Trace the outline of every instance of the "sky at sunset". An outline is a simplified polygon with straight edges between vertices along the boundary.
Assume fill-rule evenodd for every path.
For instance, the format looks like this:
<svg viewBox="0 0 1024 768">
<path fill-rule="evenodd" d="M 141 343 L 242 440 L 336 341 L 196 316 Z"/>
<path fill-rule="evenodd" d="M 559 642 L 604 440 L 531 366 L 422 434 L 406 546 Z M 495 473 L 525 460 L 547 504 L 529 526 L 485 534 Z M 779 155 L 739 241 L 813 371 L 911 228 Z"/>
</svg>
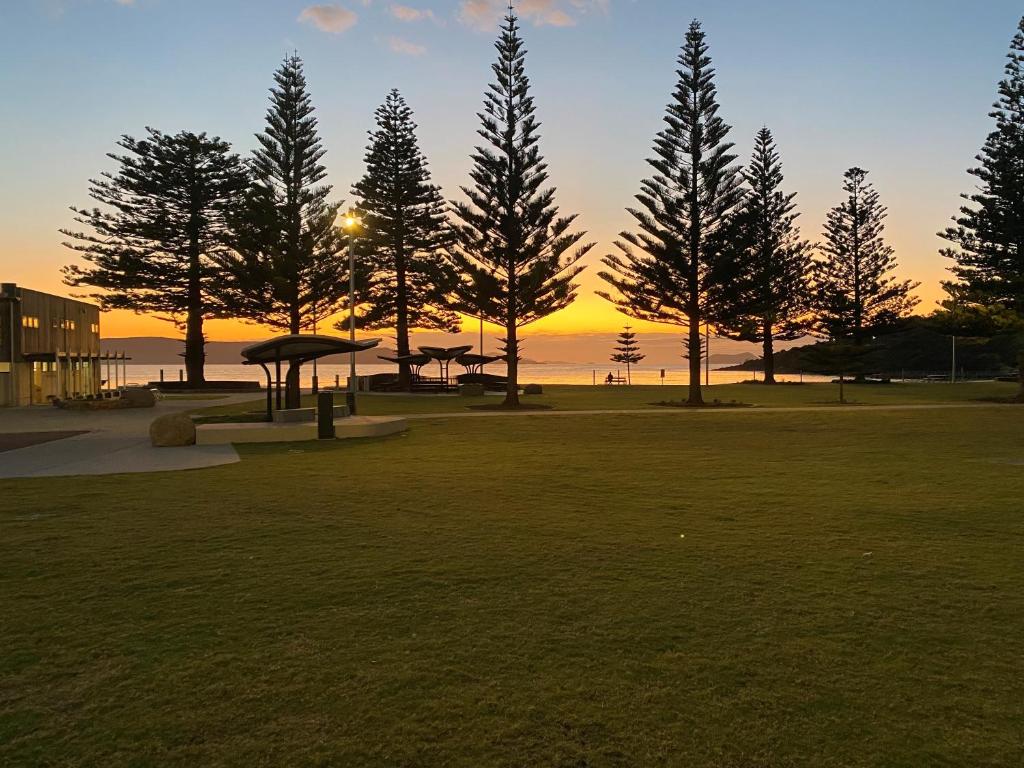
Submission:
<svg viewBox="0 0 1024 768">
<path fill-rule="evenodd" d="M 826 210 L 840 200 L 843 171 L 854 164 L 867 168 L 889 211 L 888 238 L 897 251 L 901 276 L 921 281 L 922 312 L 934 307 L 946 264 L 936 253 L 943 243 L 937 236 L 972 185 L 966 172 L 990 127 L 989 112 L 1008 46 L 1022 12 L 1020 0 L 860 0 L 520 0 L 529 69 L 543 130 L 542 145 L 563 213 L 579 212 L 579 223 L 598 244 L 587 261 L 594 266 L 631 219 L 625 212 L 648 169 L 645 163 L 675 80 L 675 59 L 691 18 L 703 21 L 716 68 L 721 111 L 741 159 L 747 160 L 756 130 L 765 124 L 774 131 L 785 167 L 787 190 L 797 192 L 804 235 L 817 240 Z M 351 200 L 349 188 L 362 172 L 362 158 L 374 110 L 392 86 L 400 89 L 416 113 L 422 147 L 447 197 L 457 198 L 466 179 L 482 96 L 491 74 L 492 44 L 502 0 L 353 0 L 315 5 L 297 0 L 0 0 L 0 281 L 64 294 L 59 268 L 75 257 L 62 246 L 58 229 L 72 224 L 68 205 L 88 205 L 87 180 L 112 166 L 106 156 L 121 133 L 140 135 L 148 125 L 170 132 L 186 129 L 219 135 L 247 154 L 261 128 L 273 71 L 292 49 L 303 56 L 337 199 Z M 615 331 L 625 320 L 592 292 L 601 282 L 590 269 L 576 305 L 529 328 L 526 335 Z M 170 324 L 128 313 L 111 313 L 104 318 L 103 336 L 175 335 Z M 207 326 L 212 339 L 258 339 L 266 331 L 226 320 Z"/>
</svg>

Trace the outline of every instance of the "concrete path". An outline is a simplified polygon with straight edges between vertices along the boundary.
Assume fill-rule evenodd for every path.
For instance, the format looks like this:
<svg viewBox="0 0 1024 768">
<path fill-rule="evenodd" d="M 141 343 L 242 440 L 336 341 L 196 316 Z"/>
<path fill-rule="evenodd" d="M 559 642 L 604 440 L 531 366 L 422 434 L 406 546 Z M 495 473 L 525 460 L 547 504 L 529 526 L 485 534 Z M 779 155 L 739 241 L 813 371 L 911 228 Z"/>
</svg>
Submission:
<svg viewBox="0 0 1024 768">
<path fill-rule="evenodd" d="M 213 400 L 161 400 L 154 408 L 128 409 L 112 411 L 68 411 L 46 406 L 0 409 L 0 433 L 55 432 L 85 432 L 76 436 L 0 453 L 0 479 L 17 478 L 157 472 L 202 468 L 238 462 L 240 457 L 231 445 L 154 448 L 149 443 L 148 430 L 150 423 L 159 416 L 171 413 L 253 400 L 252 393 Z"/>
<path fill-rule="evenodd" d="M 484 418 L 565 417 L 585 415 L 643 415 L 660 417 L 684 415 L 693 417 L 706 415 L 784 413 L 803 413 L 812 412 L 826 414 L 838 412 L 872 413 L 877 412 L 980 409 L 1018 409 L 1024 414 L 1024 406 L 1017 404 L 983 403 L 937 403 L 929 404 L 784 406 L 716 407 L 698 408 L 672 407 L 625 409 L 490 411 L 468 411 L 444 413 L 403 414 L 403 418 L 410 420 L 465 418 Z"/>
</svg>

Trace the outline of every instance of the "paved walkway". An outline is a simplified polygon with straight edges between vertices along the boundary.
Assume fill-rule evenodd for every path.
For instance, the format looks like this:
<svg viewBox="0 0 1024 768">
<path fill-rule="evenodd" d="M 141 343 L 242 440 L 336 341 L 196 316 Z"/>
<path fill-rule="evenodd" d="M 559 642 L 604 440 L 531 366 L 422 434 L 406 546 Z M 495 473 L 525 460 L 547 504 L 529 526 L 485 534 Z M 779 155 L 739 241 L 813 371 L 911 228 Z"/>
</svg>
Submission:
<svg viewBox="0 0 1024 768">
<path fill-rule="evenodd" d="M 810 412 L 826 414 L 838 412 L 869 412 L 987 409 L 999 408 L 1006 409 L 1020 408 L 1024 413 L 1024 407 L 1017 404 L 985 403 L 934 403 L 929 404 L 851 405 L 720 407 L 693 408 L 683 407 L 659 407 L 628 409 L 600 409 L 578 410 L 467 411 L 443 413 L 403 414 L 403 418 L 411 420 L 446 419 L 454 418 L 559 417 L 586 415 L 642 415 L 663 417 L 681 415 L 694 416 L 735 414 L 804 413 Z"/>
<path fill-rule="evenodd" d="M 210 406 L 252 401 L 252 393 L 213 400 L 162 400 L 153 408 L 129 409 L 110 411 L 70 411 L 44 406 L 0 409 L 0 433 L 84 432 L 78 435 L 0 453 L 0 479 L 17 478 L 155 472 L 202 468 L 238 462 L 240 457 L 231 445 L 154 448 L 149 443 L 148 429 L 151 422 L 160 415 Z"/>
</svg>

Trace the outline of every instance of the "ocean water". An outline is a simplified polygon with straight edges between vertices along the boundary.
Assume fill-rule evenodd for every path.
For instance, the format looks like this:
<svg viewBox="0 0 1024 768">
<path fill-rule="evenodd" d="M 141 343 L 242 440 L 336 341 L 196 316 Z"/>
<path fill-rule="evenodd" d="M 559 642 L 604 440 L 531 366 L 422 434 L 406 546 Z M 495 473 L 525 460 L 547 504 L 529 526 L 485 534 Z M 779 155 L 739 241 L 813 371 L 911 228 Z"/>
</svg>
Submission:
<svg viewBox="0 0 1024 768">
<path fill-rule="evenodd" d="M 520 365 L 519 376 L 520 383 L 592 385 L 601 384 L 609 372 L 625 376 L 625 369 L 602 367 L 584 364 L 551 363 L 547 364 L 525 363 Z M 688 381 L 688 370 L 683 366 L 665 368 L 665 377 L 661 376 L 661 368 L 643 366 L 632 370 L 632 383 L 648 385 L 685 385 Z M 162 370 L 165 381 L 176 381 L 185 374 L 181 364 L 161 365 L 136 365 L 129 363 L 127 367 L 127 383 L 142 384 L 160 380 Z M 260 367 L 237 365 L 206 365 L 206 377 L 210 380 L 239 380 L 265 382 L 265 375 Z M 337 379 L 343 387 L 349 372 L 348 365 L 325 364 L 316 366 L 320 386 L 332 386 Z M 710 384 L 734 383 L 762 377 L 746 371 L 724 371 L 711 366 Z M 357 364 L 357 375 L 395 372 L 398 367 L 388 364 Z M 307 364 L 302 367 L 301 377 L 304 388 L 312 385 L 313 365 Z M 504 375 L 504 365 L 491 365 L 486 370 L 496 375 Z M 828 381 L 827 377 L 804 375 L 801 380 L 807 382 Z M 783 381 L 800 381 L 801 375 L 777 375 L 777 379 Z M 424 375 L 438 376 L 437 365 L 423 368 Z M 463 372 L 462 367 L 452 363 L 450 370 L 452 376 Z"/>
</svg>

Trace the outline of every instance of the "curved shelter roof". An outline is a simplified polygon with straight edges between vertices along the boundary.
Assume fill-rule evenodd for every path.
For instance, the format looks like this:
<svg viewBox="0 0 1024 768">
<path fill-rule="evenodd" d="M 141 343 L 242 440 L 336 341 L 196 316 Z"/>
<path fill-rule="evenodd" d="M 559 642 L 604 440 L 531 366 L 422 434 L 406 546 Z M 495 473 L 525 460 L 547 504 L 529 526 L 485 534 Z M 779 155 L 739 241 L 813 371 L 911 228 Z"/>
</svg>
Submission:
<svg viewBox="0 0 1024 768">
<path fill-rule="evenodd" d="M 448 362 L 455 359 L 462 355 L 471 351 L 473 347 L 469 346 L 460 346 L 451 348 L 447 348 L 424 346 L 418 348 L 424 354 L 435 360 Z"/>
<path fill-rule="evenodd" d="M 459 364 L 466 366 L 488 365 L 504 359 L 504 356 L 493 356 L 467 353 L 458 356 L 456 360 Z"/>
<path fill-rule="evenodd" d="M 406 363 L 414 366 L 419 365 L 421 366 L 429 362 L 431 358 L 426 354 L 412 354 L 401 356 L 394 356 L 378 355 L 379 359 L 398 364 Z"/>
<path fill-rule="evenodd" d="M 256 364 L 280 361 L 292 361 L 305 362 L 331 355 L 357 352 L 373 348 L 380 344 L 380 339 L 358 340 L 354 342 L 349 340 L 330 336 L 294 334 L 282 336 L 247 346 L 240 351 L 247 364 Z"/>
</svg>

